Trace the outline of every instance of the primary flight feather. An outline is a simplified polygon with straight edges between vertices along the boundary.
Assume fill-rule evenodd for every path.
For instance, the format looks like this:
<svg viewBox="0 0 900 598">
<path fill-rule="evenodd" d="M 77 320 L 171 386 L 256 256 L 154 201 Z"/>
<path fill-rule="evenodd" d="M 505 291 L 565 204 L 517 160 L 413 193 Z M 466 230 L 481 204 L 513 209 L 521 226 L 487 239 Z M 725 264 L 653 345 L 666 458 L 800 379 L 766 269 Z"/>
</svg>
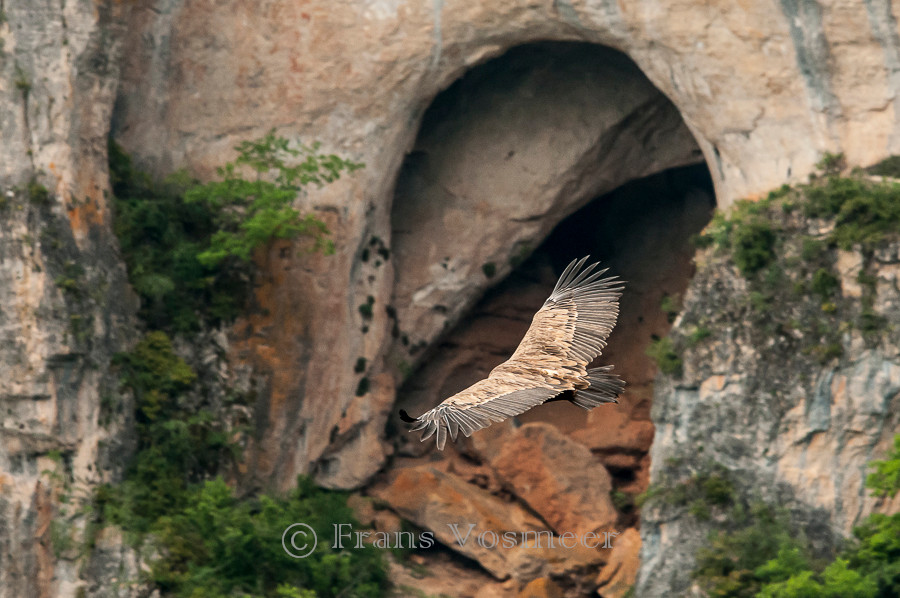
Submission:
<svg viewBox="0 0 900 598">
<path fill-rule="evenodd" d="M 599 263 L 584 266 L 588 256 L 570 263 L 564 271 L 551 294 L 537 313 L 523 339 L 511 357 L 491 371 L 488 377 L 449 398 L 417 418 L 412 418 L 402 409 L 399 414 L 404 421 L 417 424 L 412 430 L 424 430 L 422 441 L 436 434 L 437 449 L 443 449 L 448 435 L 455 441 L 460 430 L 468 437 L 474 431 L 516 415 L 545 402 L 565 399 L 587 410 L 603 403 L 615 402 L 624 389 L 624 382 L 611 372 L 612 366 L 588 369 L 588 365 L 601 353 L 618 316 L 618 302 L 623 286 L 617 277 L 600 278 L 607 270 L 595 271 Z"/>
</svg>

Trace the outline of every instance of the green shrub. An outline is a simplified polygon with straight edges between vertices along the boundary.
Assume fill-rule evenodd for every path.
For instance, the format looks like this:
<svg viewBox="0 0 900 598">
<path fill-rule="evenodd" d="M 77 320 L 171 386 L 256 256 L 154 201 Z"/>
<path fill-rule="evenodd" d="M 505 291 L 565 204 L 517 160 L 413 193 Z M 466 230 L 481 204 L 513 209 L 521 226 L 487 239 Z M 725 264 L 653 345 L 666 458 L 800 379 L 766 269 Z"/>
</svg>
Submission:
<svg viewBox="0 0 900 598">
<path fill-rule="evenodd" d="M 217 170 L 221 180 L 202 184 L 179 172 L 160 185 L 134 167 L 130 158 L 111 140 L 109 145 L 110 179 L 114 191 L 115 228 L 133 287 L 142 298 L 141 317 L 153 328 L 186 332 L 198 329 L 201 325 L 233 320 L 239 314 L 251 290 L 254 271 L 250 262 L 253 252 L 276 239 L 307 237 L 313 240 L 312 250 L 334 252 L 325 224 L 311 215 L 301 215 L 291 204 L 309 184 L 321 185 L 336 180 L 344 170 L 350 172 L 363 166 L 332 155 L 318 154 L 317 146 L 292 148 L 286 139 L 271 132 L 260 140 L 237 145 L 238 159 Z M 248 170 L 254 173 L 254 180 L 243 179 L 241 172 Z"/>
<path fill-rule="evenodd" d="M 687 337 L 687 345 L 692 348 L 704 340 L 712 336 L 713 333 L 711 329 L 705 326 L 695 326 Z"/>
<path fill-rule="evenodd" d="M 880 460 L 874 461 L 869 465 L 877 470 L 868 475 L 866 481 L 866 486 L 872 490 L 875 496 L 885 496 L 894 497 L 900 489 L 900 433 L 894 439 L 893 448 L 885 460 Z"/>
<path fill-rule="evenodd" d="M 755 504 L 746 514 L 739 508 L 730 521 L 741 525 L 740 529 L 729 532 L 714 532 L 710 537 L 708 544 L 698 551 L 693 576 L 708 596 L 719 598 L 749 598 L 756 596 L 765 581 L 759 570 L 783 550 L 796 551 L 803 563 L 807 562 L 806 552 L 801 543 L 791 531 L 786 514 L 762 504 Z"/>
<path fill-rule="evenodd" d="M 807 236 L 803 238 L 802 243 L 801 256 L 804 261 L 810 262 L 820 260 L 827 250 L 827 244 L 821 240 Z"/>
<path fill-rule="evenodd" d="M 761 270 L 770 264 L 775 258 L 775 248 L 776 236 L 775 232 L 769 223 L 761 218 L 746 223 L 735 230 L 733 241 L 733 254 L 735 263 L 745 277 Z"/>
<path fill-rule="evenodd" d="M 135 417 L 138 449 L 126 471 L 125 481 L 116 486 L 104 487 L 99 500 L 107 517 L 114 523 L 139 536 L 149 531 L 154 521 L 164 514 L 183 508 L 189 500 L 187 492 L 190 485 L 215 475 L 233 463 L 238 449 L 229 441 L 234 432 L 215 417 L 209 407 L 195 402 L 190 395 L 196 392 L 197 375 L 184 360 L 175 354 L 169 337 L 161 331 L 150 332 L 131 352 L 116 355 L 114 362 L 120 370 L 122 386 L 132 391 L 135 399 Z"/>
<path fill-rule="evenodd" d="M 679 507 L 688 506 L 691 513 L 695 515 L 704 514 L 703 518 L 708 518 L 710 508 L 720 508 L 732 505 L 737 498 L 737 494 L 733 483 L 730 478 L 731 474 L 725 467 L 719 464 L 706 465 L 703 470 L 695 473 L 686 479 L 675 481 L 666 480 L 661 483 L 652 485 L 636 498 L 636 505 L 642 506 L 652 499 L 657 500 L 667 505 Z M 678 467 L 680 463 L 672 461 L 670 467 Z"/>
<path fill-rule="evenodd" d="M 29 183 L 27 189 L 29 200 L 32 203 L 38 205 L 45 205 L 49 203 L 50 199 L 50 194 L 48 189 L 33 178 Z"/>
<path fill-rule="evenodd" d="M 662 297 L 660 304 L 660 309 L 666 314 L 668 322 L 673 323 L 682 309 L 681 298 L 678 296 L 673 296 L 666 294 Z"/>
<path fill-rule="evenodd" d="M 863 249 L 869 251 L 889 234 L 895 234 L 900 226 L 900 184 L 893 182 L 876 183 L 857 177 L 829 177 L 826 181 L 804 187 L 806 198 L 805 211 L 808 216 L 819 218 L 834 218 L 835 226 L 829 237 L 829 241 L 844 249 L 848 250 L 858 243 Z"/>
<path fill-rule="evenodd" d="M 381 596 L 387 580 L 385 565 L 377 549 L 369 546 L 338 551 L 330 548 L 330 540 L 334 535 L 333 522 L 350 523 L 356 529 L 361 529 L 351 510 L 347 507 L 345 494 L 318 489 L 308 479 L 301 477 L 295 490 L 286 499 L 264 495 L 253 501 L 239 500 L 220 478 L 205 482 L 191 489 L 189 502 L 183 509 L 160 518 L 153 526 L 154 535 L 164 550 L 151 565 L 150 578 L 163 593 L 186 598 L 230 596 L 284 596 L 286 589 L 306 590 L 308 595 L 321 598 L 341 596 L 367 598 Z M 318 540 L 315 550 L 306 558 L 292 558 L 282 546 L 282 533 L 294 523 L 305 523 L 314 529 Z"/>
<path fill-rule="evenodd" d="M 900 156 L 892 155 L 873 166 L 868 168 L 867 171 L 871 174 L 896 178 L 900 178 Z"/>
<path fill-rule="evenodd" d="M 820 267 L 814 274 L 812 280 L 812 290 L 824 299 L 831 297 L 840 287 L 840 282 L 836 276 L 826 269 Z"/>
<path fill-rule="evenodd" d="M 667 337 L 654 339 L 647 348 L 646 354 L 654 360 L 661 372 L 670 375 L 680 376 L 683 368 L 683 361 L 676 351 L 671 338 Z"/>
<path fill-rule="evenodd" d="M 240 452 L 231 440 L 237 433 L 203 403 L 195 371 L 176 354 L 166 333 L 158 331 L 149 334 L 130 352 L 116 356 L 123 386 L 134 392 L 138 449 L 121 484 L 100 486 L 95 497 L 95 508 L 103 518 L 122 527 L 137 546 L 150 537 L 157 550 L 150 562 L 149 580 L 166 595 L 192 597 L 244 595 L 263 596 L 348 596 L 369 597 L 380 596 L 386 581 L 385 565 L 372 548 L 336 552 L 327 548 L 333 522 L 355 523 L 343 494 L 318 489 L 306 478 L 299 479 L 297 488 L 288 498 L 266 495 L 238 500 L 219 476 L 235 464 Z M 298 561 L 287 555 L 280 542 L 283 530 L 296 521 L 311 524 L 322 541 L 313 555 Z"/>
<path fill-rule="evenodd" d="M 739 525 L 737 530 L 713 533 L 708 546 L 698 550 L 694 577 L 709 596 L 773 598 L 856 597 L 886 598 L 900 595 L 900 512 L 892 515 L 873 514 L 853 531 L 854 538 L 834 561 L 829 563 L 812 560 L 808 543 L 792 529 L 785 513 L 764 505 L 756 505 L 746 519 L 737 508 L 730 521 Z M 880 496 L 894 496 L 900 489 L 900 434 L 894 438 L 894 448 L 884 461 L 875 461 L 870 465 L 877 470 L 867 478 L 867 486 Z"/>
<path fill-rule="evenodd" d="M 784 197 L 782 193 L 775 193 L 760 201 L 741 200 L 736 202 L 729 213 L 716 212 L 702 235 L 694 241 L 700 247 L 715 246 L 721 250 L 730 251 L 736 265 L 744 276 L 748 277 L 770 265 L 776 257 L 777 230 L 773 225 L 768 212 L 772 202 Z"/>
<path fill-rule="evenodd" d="M 253 284 L 252 253 L 274 239 L 309 236 L 315 250 L 332 250 L 324 224 L 291 208 L 292 202 L 308 183 L 325 184 L 362 165 L 316 153 L 317 147 L 294 149 L 272 132 L 261 140 L 238 145 L 239 159 L 219 170 L 221 180 L 203 185 L 180 176 L 158 185 L 133 167 L 130 159 L 114 144 L 110 144 L 110 176 L 115 194 L 116 230 L 134 288 L 143 299 L 140 315 L 151 330 L 131 351 L 115 356 L 123 388 L 132 391 L 137 449 L 120 484 L 100 486 L 95 496 L 96 528 L 107 521 L 121 526 L 136 546 L 152 537 L 149 579 L 163 594 L 187 597 L 270 596 L 283 598 L 370 597 L 382 595 L 386 581 L 385 564 L 372 547 L 338 552 L 327 548 L 333 522 L 354 523 L 345 495 L 315 488 L 309 480 L 299 478 L 297 490 L 287 498 L 265 495 L 238 499 L 220 477 L 234 468 L 241 451 L 236 443 L 243 425 L 228 418 L 228 405 L 216 404 L 189 365 L 175 353 L 167 331 L 184 332 L 231 319 L 238 314 Z M 281 536 L 286 527 L 299 521 L 313 526 L 322 541 L 307 559 L 293 559 L 282 549 Z M 69 292 L 78 288 L 71 275 L 59 284 Z M 241 167 L 256 173 L 252 182 L 238 176 Z M 354 367 L 365 369 L 364 357 Z M 378 252 L 387 260 L 387 249 Z"/>
<path fill-rule="evenodd" d="M 843 153 L 839 153 L 835 154 L 826 152 L 821 159 L 816 165 L 817 169 L 827 175 L 836 175 L 846 168 L 846 160 Z"/>
</svg>

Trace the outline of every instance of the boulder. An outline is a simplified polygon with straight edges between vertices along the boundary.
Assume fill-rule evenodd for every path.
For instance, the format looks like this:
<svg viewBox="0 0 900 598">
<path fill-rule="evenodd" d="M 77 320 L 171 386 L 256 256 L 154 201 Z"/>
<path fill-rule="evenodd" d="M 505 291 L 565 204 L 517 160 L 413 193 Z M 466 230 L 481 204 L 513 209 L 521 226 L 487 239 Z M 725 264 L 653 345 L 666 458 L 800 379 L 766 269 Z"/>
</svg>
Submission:
<svg viewBox="0 0 900 598">
<path fill-rule="evenodd" d="M 583 576 L 597 567 L 603 560 L 602 552 L 568 540 L 565 546 L 537 519 L 515 503 L 505 502 L 479 488 L 428 465 L 422 465 L 397 470 L 386 485 L 373 489 L 373 495 L 385 501 L 400 515 L 420 527 L 431 531 L 439 542 L 478 563 L 499 580 L 511 578 L 524 583 L 545 575 L 562 575 Z"/>
</svg>

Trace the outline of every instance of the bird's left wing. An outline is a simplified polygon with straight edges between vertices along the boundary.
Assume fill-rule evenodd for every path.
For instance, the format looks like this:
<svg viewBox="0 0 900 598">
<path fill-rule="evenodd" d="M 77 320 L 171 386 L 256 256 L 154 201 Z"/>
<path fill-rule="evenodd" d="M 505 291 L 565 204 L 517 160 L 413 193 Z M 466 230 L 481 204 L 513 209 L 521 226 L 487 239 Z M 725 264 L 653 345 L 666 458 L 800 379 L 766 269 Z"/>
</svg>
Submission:
<svg viewBox="0 0 900 598">
<path fill-rule="evenodd" d="M 493 422 L 499 422 L 522 413 L 565 391 L 565 387 L 555 388 L 523 384 L 523 381 L 512 378 L 508 379 L 504 376 L 484 379 L 444 401 L 436 407 L 413 419 L 401 410 L 401 416 L 405 421 L 418 423 L 411 431 L 424 430 L 422 441 L 436 434 L 437 449 L 443 450 L 448 435 L 455 441 L 459 430 L 467 437 L 473 432 L 488 426 Z"/>
</svg>

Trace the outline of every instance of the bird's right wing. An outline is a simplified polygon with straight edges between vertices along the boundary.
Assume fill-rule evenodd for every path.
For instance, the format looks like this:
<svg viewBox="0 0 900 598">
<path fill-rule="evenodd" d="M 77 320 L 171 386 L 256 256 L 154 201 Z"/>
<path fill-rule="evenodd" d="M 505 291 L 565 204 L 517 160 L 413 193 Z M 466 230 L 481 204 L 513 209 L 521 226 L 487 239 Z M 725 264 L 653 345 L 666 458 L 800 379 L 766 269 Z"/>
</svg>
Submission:
<svg viewBox="0 0 900 598">
<path fill-rule="evenodd" d="M 508 380 L 495 378 L 483 379 L 463 391 L 447 399 L 436 407 L 426 412 L 414 420 L 417 424 L 411 431 L 424 430 L 421 440 L 425 440 L 435 434 L 438 449 L 443 450 L 448 435 L 455 441 L 459 430 L 466 436 L 495 422 L 499 422 L 522 413 L 538 405 L 563 392 L 565 388 L 558 389 L 536 386 L 527 386 L 528 382 L 514 379 Z"/>
<path fill-rule="evenodd" d="M 508 361 L 494 369 L 498 373 L 527 367 L 533 370 L 551 371 L 563 369 L 583 375 L 591 361 L 601 354 L 606 345 L 606 340 L 615 325 L 618 314 L 618 300 L 624 285 L 615 277 L 600 278 L 607 270 L 594 271 L 599 263 L 583 267 L 589 256 L 578 260 L 573 260 L 560 277 L 553 291 L 542 307 L 535 315 L 531 325 L 514 353 Z"/>
</svg>

